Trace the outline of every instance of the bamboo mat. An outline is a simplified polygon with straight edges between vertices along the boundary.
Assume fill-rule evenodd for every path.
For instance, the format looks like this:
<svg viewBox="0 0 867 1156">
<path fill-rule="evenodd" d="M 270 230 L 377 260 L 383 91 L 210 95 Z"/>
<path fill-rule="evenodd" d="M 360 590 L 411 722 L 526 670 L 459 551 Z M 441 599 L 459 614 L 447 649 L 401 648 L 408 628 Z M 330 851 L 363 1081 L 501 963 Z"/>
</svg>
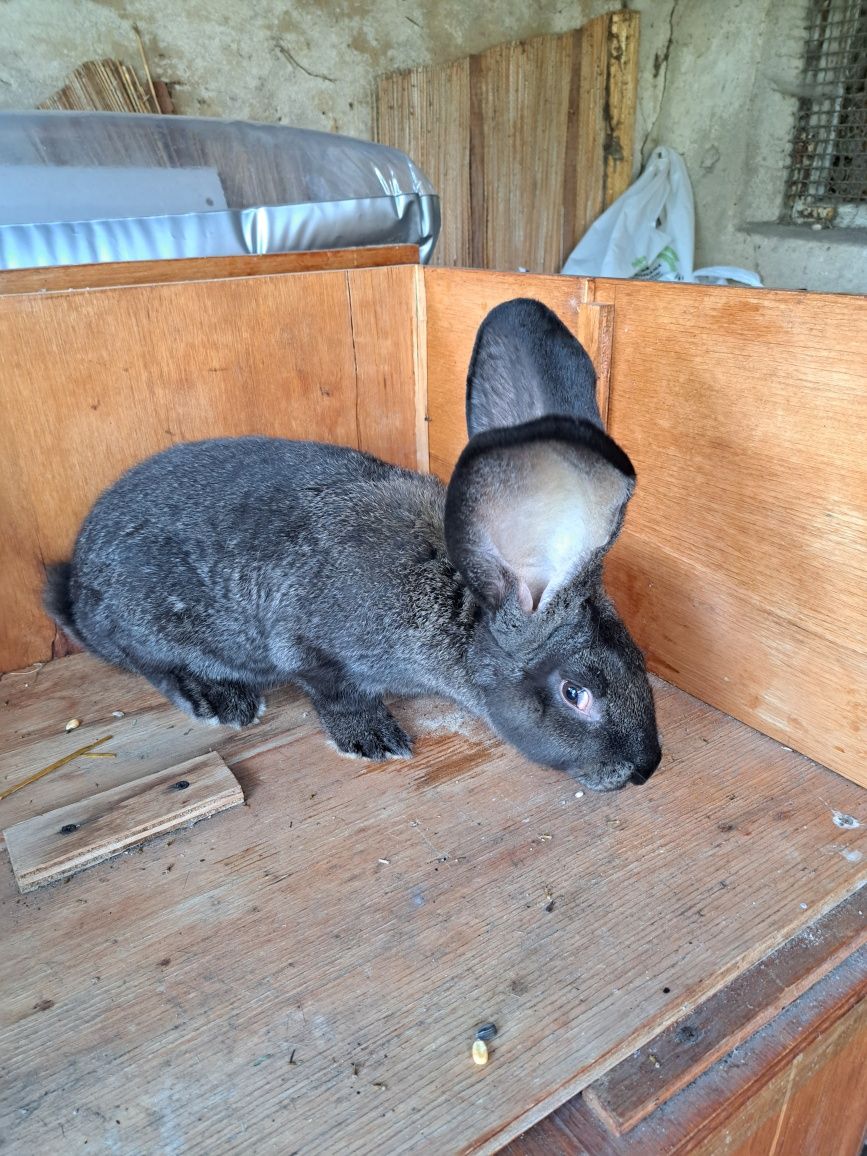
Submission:
<svg viewBox="0 0 867 1156">
<path fill-rule="evenodd" d="M 631 178 L 637 81 L 639 13 L 621 10 L 600 17 L 569 33 L 504 44 L 444 66 L 424 67 L 380 77 L 375 90 L 374 138 L 407 152 L 433 182 L 442 200 L 443 230 L 434 258 L 434 264 L 554 273 L 595 218 L 625 190 Z"/>
<path fill-rule="evenodd" d="M 149 92 L 145 91 L 133 70 L 122 61 L 109 59 L 87 61 L 74 70 L 63 87 L 38 106 L 40 109 L 53 110 L 105 111 L 141 113 L 152 113 L 160 111 Z"/>
</svg>

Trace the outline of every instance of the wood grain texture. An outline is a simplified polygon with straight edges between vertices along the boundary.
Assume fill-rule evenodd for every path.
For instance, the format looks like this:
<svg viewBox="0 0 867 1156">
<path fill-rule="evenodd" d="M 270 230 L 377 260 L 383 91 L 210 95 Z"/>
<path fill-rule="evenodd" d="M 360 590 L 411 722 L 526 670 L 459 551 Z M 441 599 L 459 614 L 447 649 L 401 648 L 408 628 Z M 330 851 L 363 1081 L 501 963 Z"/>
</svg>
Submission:
<svg viewBox="0 0 867 1156">
<path fill-rule="evenodd" d="M 145 261 L 113 262 L 44 268 L 0 270 L 0 295 L 187 281 L 270 275 L 274 274 L 377 267 L 418 263 L 418 246 L 396 245 L 272 254 Z"/>
<path fill-rule="evenodd" d="M 414 294 L 415 306 L 413 320 L 414 366 L 416 397 L 416 452 L 419 470 L 426 473 L 430 472 L 430 458 L 428 402 L 428 350 L 427 307 L 424 269 L 418 265 L 414 272 Z"/>
<path fill-rule="evenodd" d="M 867 385 L 863 363 L 867 339 L 867 298 L 619 282 L 596 282 L 594 299 L 615 305 L 609 428 L 636 464 L 638 483 L 622 537 L 611 556 L 608 577 L 612 592 L 655 671 L 712 704 L 862 784 L 867 784 L 867 515 Z"/>
<path fill-rule="evenodd" d="M 563 261 L 610 201 L 605 201 L 604 190 L 607 168 L 605 153 L 605 106 L 608 84 L 609 19 L 603 17 L 585 25 L 576 46 L 569 125 L 572 153 L 577 160 L 574 177 L 569 180 L 575 189 L 567 213 L 574 223 L 574 239 L 571 246 L 565 245 Z M 563 264 L 562 260 L 558 266 L 539 271 L 558 273 Z"/>
<path fill-rule="evenodd" d="M 0 403 L 3 407 L 0 470 L 0 593 L 5 607 L 0 634 L 0 671 L 49 657 L 55 630 L 39 606 L 43 563 L 68 557 L 78 526 L 100 491 L 136 462 L 173 443 L 207 437 L 255 434 L 308 438 L 364 448 L 398 464 L 415 465 L 418 390 L 414 378 L 413 267 L 356 270 L 190 282 L 54 294 L 0 296 L 0 340 L 7 352 L 0 367 Z"/>
<path fill-rule="evenodd" d="M 248 1147 L 259 1153 L 285 1152 L 287 1135 L 301 1151 L 495 1151 L 854 891 L 866 876 L 867 826 L 839 831 L 832 810 L 865 816 L 859 788 L 671 688 L 656 686 L 666 760 L 646 788 L 576 799 L 569 779 L 529 765 L 445 705 L 399 703 L 398 714 L 418 741 L 413 762 L 370 766 L 339 758 L 322 738 L 306 703 L 287 694 L 247 733 L 200 729 L 131 680 L 76 655 L 32 672 L 4 677 L 3 743 L 17 747 L 14 774 L 23 774 L 28 757 L 46 764 L 71 713 L 84 720 L 75 743 L 98 737 L 109 724 L 129 758 L 152 772 L 212 746 L 243 786 L 248 806 L 150 846 L 140 859 L 100 865 L 65 884 L 19 898 L 11 873 L 0 875 L 0 1053 L 16 1058 L 0 1085 L 0 1128 L 14 1151 L 38 1150 L 56 1134 L 68 1145 L 110 1146 L 121 1154 L 162 1148 L 168 1119 L 178 1147 L 218 1154 Z M 65 768 L 0 803 L 21 818 L 67 802 L 117 760 L 93 760 L 93 766 Z M 478 1070 L 469 1057 L 475 1025 L 490 1018 L 500 1027 L 490 1064 Z"/>
<path fill-rule="evenodd" d="M 638 14 L 622 8 L 610 14 L 608 29 L 606 100 L 604 111 L 605 151 L 605 182 L 604 199 L 607 206 L 624 193 L 633 180 L 633 142 L 635 138 L 635 119 L 637 103 L 639 51 L 639 23 L 635 18 Z"/>
<path fill-rule="evenodd" d="M 57 632 L 53 624 L 38 610 L 44 578 L 43 562 L 37 531 L 35 496 L 27 467 L 27 448 L 18 438 L 6 404 L 3 405 L 4 415 L 0 423 L 0 590 L 4 609 L 0 617 L 0 672 L 22 664 L 37 656 L 50 657 Z"/>
<path fill-rule="evenodd" d="M 578 307 L 574 333 L 590 355 L 597 373 L 597 383 L 596 396 L 603 424 L 607 426 L 610 385 L 610 376 L 614 323 L 614 312 L 611 306 L 581 303 Z"/>
<path fill-rule="evenodd" d="M 353 348 L 356 366 L 357 395 L 356 400 L 357 447 L 395 464 L 411 469 L 422 468 L 427 456 L 422 452 L 420 461 L 417 446 L 418 407 L 422 398 L 415 385 L 416 363 L 415 302 L 416 271 L 411 265 L 381 269 L 357 269 L 347 273 L 351 310 Z"/>
<path fill-rule="evenodd" d="M 438 265 L 555 273 L 591 223 L 625 189 L 631 177 L 637 80 L 638 12 L 620 11 L 598 17 L 576 31 L 500 45 L 448 65 L 426 67 L 382 77 L 377 82 L 374 115 L 374 138 L 409 152 L 441 194 L 443 229 L 433 260 Z"/>
<path fill-rule="evenodd" d="M 689 1014 L 621 1062 L 584 1091 L 584 1099 L 606 1125 L 622 1135 L 759 1029 L 867 941 L 867 918 L 864 907 L 867 897 L 859 893 L 815 922 L 799 936 L 794 937 Z"/>
<path fill-rule="evenodd" d="M 867 1095 L 856 1085 L 865 1078 L 865 1067 L 860 1061 L 865 1045 L 867 1001 L 867 950 L 862 948 L 786 1009 L 778 1017 L 625 1135 L 615 1135 L 605 1127 L 579 1094 L 502 1151 L 502 1156 L 661 1156 L 716 1156 L 745 1144 L 751 1156 L 812 1156 L 826 1152 L 849 1156 L 859 1156 L 857 1138 L 867 1125 Z M 836 1112 L 814 1111 L 803 1134 L 821 1127 L 821 1142 L 811 1147 L 773 1147 L 773 1138 L 782 1108 L 798 1104 L 801 1081 L 813 1065 L 802 1062 L 820 1051 L 837 1070 L 847 1090 L 847 1102 Z M 761 1137 L 763 1126 L 768 1126 L 771 1136 Z"/>
<path fill-rule="evenodd" d="M 606 411 L 613 319 L 608 308 L 584 302 L 587 283 L 583 279 L 427 268 L 423 270 L 426 305 L 428 408 L 428 429 L 431 471 L 446 481 L 467 440 L 465 409 L 466 376 L 477 330 L 489 310 L 508 299 L 524 296 L 538 298 L 551 308 L 585 345 L 597 369 L 600 410 Z"/>
<path fill-rule="evenodd" d="M 788 1072 L 782 1074 L 721 1133 L 719 1140 L 735 1156 L 815 1156 L 819 1153 L 832 1153 L 836 1156 L 861 1156 L 867 1132 L 867 1065 L 863 1062 L 867 1049 L 867 1000 L 863 1000 L 847 1017 L 797 1057 Z M 706 1145 L 699 1156 L 714 1156 L 721 1148 Z M 751 1127 L 770 1107 L 772 1111 L 754 1133 Z M 738 1146 L 738 1137 L 749 1137 Z"/>
<path fill-rule="evenodd" d="M 244 803 L 242 789 L 219 755 L 210 752 L 151 775 L 137 777 L 123 785 L 93 795 L 88 798 L 17 823 L 3 832 L 16 882 L 22 893 L 67 878 L 157 836 L 191 824 Z"/>
<path fill-rule="evenodd" d="M 471 196 L 475 201 L 477 175 L 481 196 L 484 249 L 481 265 L 486 268 L 517 271 L 520 267 L 538 273 L 558 272 L 571 240 L 563 235 L 563 206 L 567 167 L 600 174 L 597 203 L 601 203 L 604 166 L 602 143 L 594 131 L 578 138 L 571 156 L 566 153 L 569 122 L 578 110 L 570 109 L 570 78 L 582 60 L 582 47 L 587 46 L 587 55 L 604 60 L 608 42 L 597 45 L 592 29 L 495 46 L 479 56 L 477 70 L 480 110 L 478 120 L 471 121 Z M 587 93 L 584 82 L 587 73 L 581 71 L 581 96 L 587 97 L 585 108 L 597 103 L 595 86 Z"/>
<path fill-rule="evenodd" d="M 112 789 L 218 749 L 228 763 L 282 746 L 315 729 L 315 721 L 305 701 L 287 689 L 269 694 L 269 711 L 257 725 L 242 731 L 198 725 L 178 711 L 171 711 L 163 698 L 143 679 L 114 669 L 81 653 L 0 677 L 4 710 L 0 712 L 0 792 L 25 780 L 35 772 L 79 748 L 111 735 L 110 748 L 118 757 L 104 760 L 79 759 L 0 802 L 0 826 L 7 827 L 55 808 L 84 802 L 97 792 Z M 81 726 L 67 735 L 64 724 L 71 716 L 81 719 Z M 124 718 L 113 717 L 120 710 Z"/>
</svg>

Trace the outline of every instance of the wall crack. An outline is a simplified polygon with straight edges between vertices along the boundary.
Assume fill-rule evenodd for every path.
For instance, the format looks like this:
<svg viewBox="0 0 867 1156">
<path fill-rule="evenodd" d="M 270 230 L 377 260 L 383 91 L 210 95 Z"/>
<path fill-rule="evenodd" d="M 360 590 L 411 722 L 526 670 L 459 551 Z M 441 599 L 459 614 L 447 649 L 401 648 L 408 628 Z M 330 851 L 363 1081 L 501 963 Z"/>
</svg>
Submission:
<svg viewBox="0 0 867 1156">
<path fill-rule="evenodd" d="M 669 16 L 669 27 L 667 40 L 663 49 L 655 54 L 653 65 L 653 76 L 655 80 L 662 73 L 662 86 L 656 113 L 651 124 L 646 133 L 640 151 L 642 167 L 646 160 L 646 149 L 649 141 L 655 132 L 661 115 L 667 88 L 670 57 L 673 45 L 674 35 L 675 15 L 681 0 L 673 0 Z"/>
<path fill-rule="evenodd" d="M 295 57 L 281 40 L 277 39 L 274 43 L 277 50 L 288 62 L 311 78 L 321 79 L 330 83 L 336 83 L 336 78 L 310 70 L 298 61 Z"/>
</svg>

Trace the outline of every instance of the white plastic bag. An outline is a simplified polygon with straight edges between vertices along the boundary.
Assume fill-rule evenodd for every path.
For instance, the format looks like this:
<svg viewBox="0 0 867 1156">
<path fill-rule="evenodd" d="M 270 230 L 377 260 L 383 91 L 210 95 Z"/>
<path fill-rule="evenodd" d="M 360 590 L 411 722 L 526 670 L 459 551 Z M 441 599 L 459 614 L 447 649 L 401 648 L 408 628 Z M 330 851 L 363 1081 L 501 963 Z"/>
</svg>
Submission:
<svg viewBox="0 0 867 1156">
<path fill-rule="evenodd" d="M 661 146 L 655 149 L 643 172 L 630 188 L 597 219 L 570 255 L 562 270 L 562 274 L 667 281 L 684 281 L 723 284 L 733 282 L 759 287 L 762 283 L 756 274 L 738 267 L 718 266 L 694 270 L 694 201 L 688 174 L 682 158 L 674 150 Z"/>
</svg>

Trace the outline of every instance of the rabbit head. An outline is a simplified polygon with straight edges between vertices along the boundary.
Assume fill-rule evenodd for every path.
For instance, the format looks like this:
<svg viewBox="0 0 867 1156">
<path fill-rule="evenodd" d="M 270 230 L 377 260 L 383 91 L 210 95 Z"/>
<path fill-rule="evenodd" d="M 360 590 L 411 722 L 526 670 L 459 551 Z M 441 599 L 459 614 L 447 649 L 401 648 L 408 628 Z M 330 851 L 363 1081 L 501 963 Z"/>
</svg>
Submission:
<svg viewBox="0 0 867 1156">
<path fill-rule="evenodd" d="M 636 478 L 628 457 L 603 430 L 595 398 L 595 373 L 586 351 L 552 312 L 538 302 L 519 299 L 490 312 L 479 331 L 468 377 L 467 416 L 470 439 L 454 470 L 446 496 L 445 527 L 448 554 L 481 605 L 481 615 L 471 644 L 470 667 L 490 720 L 500 735 L 533 761 L 563 770 L 592 789 L 607 790 L 646 780 L 660 762 L 660 752 L 653 699 L 642 656 L 601 586 L 603 556 L 619 533 Z"/>
</svg>

